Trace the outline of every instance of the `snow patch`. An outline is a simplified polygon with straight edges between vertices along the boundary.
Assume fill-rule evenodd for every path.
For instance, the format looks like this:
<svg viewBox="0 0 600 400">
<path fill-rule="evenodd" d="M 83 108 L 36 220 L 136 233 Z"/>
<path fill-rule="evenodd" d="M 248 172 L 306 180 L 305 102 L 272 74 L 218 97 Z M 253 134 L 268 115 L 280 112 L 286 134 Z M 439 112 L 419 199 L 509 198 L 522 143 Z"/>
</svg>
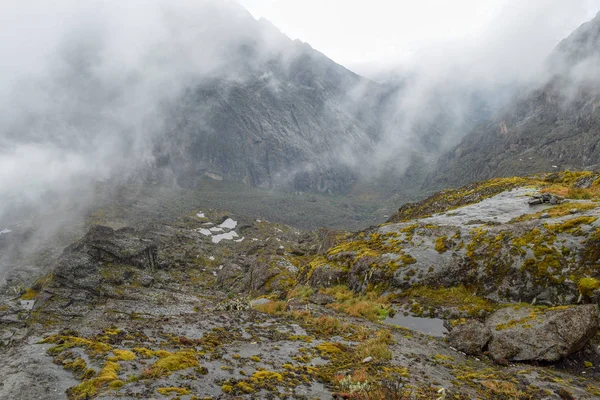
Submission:
<svg viewBox="0 0 600 400">
<path fill-rule="evenodd" d="M 214 261 L 215 259 L 215 257 L 214 256 L 210 256 L 209 259 L 209 260 Z"/>
<path fill-rule="evenodd" d="M 209 229 L 211 230 L 209 231 L 216 232 L 223 232 L 224 230 L 223 228 L 219 227 L 214 227 Z"/>
<path fill-rule="evenodd" d="M 214 243 L 218 243 L 222 241 L 223 240 L 233 240 L 233 238 L 238 237 L 240 236 L 234 231 L 230 231 L 230 232 L 223 233 L 212 237 L 212 242 Z"/>
<path fill-rule="evenodd" d="M 229 229 L 235 229 L 238 223 L 238 222 L 230 218 L 229 218 L 219 225 L 219 227 Z"/>
<path fill-rule="evenodd" d="M 205 214 L 203 212 L 199 212 L 195 215 L 199 218 L 206 218 Z"/>
<path fill-rule="evenodd" d="M 240 243 L 246 238 L 244 237 L 241 238 L 236 240 L 233 241 L 235 242 Z"/>
<path fill-rule="evenodd" d="M 208 229 L 202 228 L 197 229 L 197 233 L 198 232 L 205 236 L 211 236 L 212 234 L 212 232 Z"/>
<path fill-rule="evenodd" d="M 13 231 L 9 229 L 3 229 L 1 230 L 0 231 L 0 235 L 10 233 Z"/>
</svg>

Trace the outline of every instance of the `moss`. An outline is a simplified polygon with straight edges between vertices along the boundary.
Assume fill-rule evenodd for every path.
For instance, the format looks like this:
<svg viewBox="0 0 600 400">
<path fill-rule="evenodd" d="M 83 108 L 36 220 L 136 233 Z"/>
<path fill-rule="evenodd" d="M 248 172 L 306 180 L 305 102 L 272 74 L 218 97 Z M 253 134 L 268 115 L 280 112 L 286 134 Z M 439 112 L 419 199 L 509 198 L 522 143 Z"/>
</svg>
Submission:
<svg viewBox="0 0 600 400">
<path fill-rule="evenodd" d="M 439 254 L 446 252 L 448 249 L 447 240 L 448 242 L 448 237 L 446 236 L 441 236 L 435 240 L 435 249 Z"/>
<path fill-rule="evenodd" d="M 111 346 L 105 343 L 86 339 L 75 336 L 59 335 L 52 335 L 42 340 L 42 343 L 46 343 L 57 344 L 48 350 L 48 354 L 55 355 L 59 354 L 63 351 L 75 347 L 79 347 L 84 348 L 91 352 L 94 355 L 104 354 L 111 350 Z"/>
<path fill-rule="evenodd" d="M 132 349 L 134 353 L 136 353 L 140 358 L 145 359 L 151 358 L 155 355 L 154 351 L 150 350 L 151 349 L 137 347 Z"/>
<path fill-rule="evenodd" d="M 344 346 L 339 343 L 327 342 L 325 342 L 320 344 L 315 347 L 319 352 L 322 355 L 320 356 L 329 357 L 334 354 L 338 353 L 342 353 L 342 352 L 345 348 Z"/>
<path fill-rule="evenodd" d="M 174 394 L 181 395 L 188 395 L 190 394 L 190 390 L 186 388 L 176 387 L 163 387 L 157 389 L 158 393 L 162 395 L 170 395 Z"/>
<path fill-rule="evenodd" d="M 100 370 L 96 376 L 83 382 L 77 386 L 69 389 L 68 392 L 69 398 L 77 400 L 95 397 L 102 389 L 107 387 L 118 388 L 123 385 L 117 374 L 121 368 L 118 363 L 109 361 L 105 363 L 104 367 Z"/>
<path fill-rule="evenodd" d="M 593 292 L 598 289 L 600 289 L 600 280 L 595 278 L 587 277 L 580 279 L 578 283 L 578 288 L 580 292 L 584 295 L 588 296 L 592 296 Z"/>
<path fill-rule="evenodd" d="M 249 359 L 255 362 L 261 362 L 261 358 L 255 355 L 254 355 L 250 357 L 249 358 Z"/>
<path fill-rule="evenodd" d="M 221 388 L 224 393 L 232 393 L 234 388 L 233 387 L 232 385 L 226 384 L 224 385 L 222 385 Z"/>
<path fill-rule="evenodd" d="M 36 289 L 32 288 L 28 288 L 25 292 L 20 298 L 22 300 L 33 300 L 37 297 L 39 293 Z"/>
<path fill-rule="evenodd" d="M 580 216 L 582 217 L 577 217 L 566 221 L 560 224 L 550 225 L 546 225 L 547 229 L 557 233 L 574 233 L 577 228 L 581 225 L 589 225 L 596 221 L 597 217 L 585 216 Z"/>
<path fill-rule="evenodd" d="M 239 381 L 235 386 L 238 390 L 244 393 L 251 393 L 255 391 L 254 387 L 249 383 L 244 381 Z"/>
<path fill-rule="evenodd" d="M 200 366 L 195 352 L 190 350 L 183 350 L 159 359 L 151 367 L 152 373 L 156 376 L 167 375 L 174 371 Z"/>
<path fill-rule="evenodd" d="M 266 380 L 275 380 L 280 382 L 283 381 L 283 376 L 279 373 L 273 372 L 271 371 L 261 370 L 256 372 L 252 375 L 252 379 L 255 380 L 259 381 Z"/>
<path fill-rule="evenodd" d="M 491 312 L 498 308 L 495 304 L 488 300 L 473 294 L 473 290 L 468 289 L 464 286 L 460 286 L 449 288 L 432 288 L 424 286 L 410 288 L 401 294 L 402 297 L 411 298 L 419 298 L 428 305 L 436 307 L 455 307 L 461 310 L 466 311 L 471 315 L 479 315 L 480 311 Z"/>
<path fill-rule="evenodd" d="M 126 361 L 135 360 L 136 356 L 135 355 L 132 351 L 126 350 L 113 350 L 114 357 L 108 357 L 108 361 Z"/>
</svg>

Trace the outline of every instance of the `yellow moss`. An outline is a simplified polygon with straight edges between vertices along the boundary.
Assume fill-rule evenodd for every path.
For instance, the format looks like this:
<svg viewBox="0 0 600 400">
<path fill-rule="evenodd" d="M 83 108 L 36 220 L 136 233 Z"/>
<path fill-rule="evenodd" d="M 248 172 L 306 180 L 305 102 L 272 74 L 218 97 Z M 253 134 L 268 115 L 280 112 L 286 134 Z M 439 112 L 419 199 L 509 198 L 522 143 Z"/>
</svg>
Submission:
<svg viewBox="0 0 600 400">
<path fill-rule="evenodd" d="M 248 358 L 251 358 L 249 359 L 256 362 L 260 362 L 261 360 L 261 358 L 255 355 L 252 356 Z"/>
<path fill-rule="evenodd" d="M 435 250 L 440 254 L 445 252 L 449 249 L 448 248 L 446 243 L 448 239 L 447 236 L 441 236 L 435 240 Z"/>
<path fill-rule="evenodd" d="M 329 356 L 333 354 L 340 353 L 342 353 L 343 345 L 342 345 L 338 343 L 329 342 L 325 342 L 320 344 L 315 347 L 320 353 L 323 356 Z"/>
<path fill-rule="evenodd" d="M 20 299 L 23 300 L 33 300 L 38 296 L 39 292 L 36 290 L 32 288 L 28 288 L 25 292 L 21 297 Z"/>
<path fill-rule="evenodd" d="M 108 361 L 126 361 L 135 360 L 136 356 L 135 355 L 132 351 L 126 350 L 113 350 L 114 357 L 110 357 L 109 356 Z"/>
<path fill-rule="evenodd" d="M 496 306 L 491 301 L 477 296 L 470 290 L 463 286 L 459 286 L 450 288 L 432 288 L 424 286 L 410 288 L 401 294 L 401 296 L 409 298 L 417 297 L 423 299 L 427 304 L 438 307 L 443 306 L 455 307 L 468 312 L 472 315 L 477 315 L 481 311 L 491 312 L 495 310 Z"/>
<path fill-rule="evenodd" d="M 200 366 L 195 352 L 190 350 L 182 350 L 160 359 L 155 362 L 151 367 L 152 372 L 156 375 L 168 375 L 170 372 Z"/>
<path fill-rule="evenodd" d="M 587 296 L 591 296 L 595 290 L 600 289 L 600 280 L 599 280 L 595 278 L 587 277 L 586 277 L 579 280 L 578 285 L 579 290 L 582 294 Z"/>
<path fill-rule="evenodd" d="M 76 400 L 92 398 L 101 390 L 106 387 L 117 388 L 121 386 L 119 378 L 117 373 L 120 369 L 119 363 L 108 361 L 95 377 L 84 381 L 76 387 L 69 389 L 69 397 Z"/>
<path fill-rule="evenodd" d="M 235 384 L 236 388 L 245 393 L 250 393 L 254 392 L 254 387 L 249 383 L 244 381 L 240 381 L 236 385 Z"/>
<path fill-rule="evenodd" d="M 283 376 L 280 374 L 275 372 L 263 370 L 261 370 L 256 372 L 252 375 L 252 379 L 255 380 L 259 381 L 266 380 L 275 380 L 280 382 L 283 381 Z"/>
<path fill-rule="evenodd" d="M 157 390 L 159 394 L 164 395 L 169 395 L 173 394 L 182 395 L 186 395 L 190 394 L 190 390 L 186 388 L 176 387 L 164 387 L 162 388 L 158 388 Z"/>
<path fill-rule="evenodd" d="M 48 351 L 51 355 L 56 355 L 65 350 L 75 347 L 80 347 L 86 349 L 95 355 L 105 353 L 111 350 L 111 346 L 102 342 L 94 341 L 74 336 L 52 335 L 43 340 L 42 343 L 47 343 L 56 344 L 56 346 L 51 347 Z"/>
<path fill-rule="evenodd" d="M 589 225 L 596 221 L 597 217 L 586 216 L 577 217 L 569 220 L 561 224 L 547 225 L 547 228 L 557 233 L 572 233 L 581 225 Z"/>
<path fill-rule="evenodd" d="M 224 384 L 226 385 L 221 386 L 222 391 L 225 393 L 232 393 L 233 391 L 233 386 L 228 384 Z"/>
<path fill-rule="evenodd" d="M 155 351 L 152 354 L 160 358 L 163 358 L 171 356 L 173 353 L 170 352 L 165 350 L 160 349 Z"/>
<path fill-rule="evenodd" d="M 133 348 L 133 352 L 137 354 L 140 358 L 146 359 L 150 358 L 154 356 L 154 352 L 152 350 L 145 348 Z"/>
</svg>

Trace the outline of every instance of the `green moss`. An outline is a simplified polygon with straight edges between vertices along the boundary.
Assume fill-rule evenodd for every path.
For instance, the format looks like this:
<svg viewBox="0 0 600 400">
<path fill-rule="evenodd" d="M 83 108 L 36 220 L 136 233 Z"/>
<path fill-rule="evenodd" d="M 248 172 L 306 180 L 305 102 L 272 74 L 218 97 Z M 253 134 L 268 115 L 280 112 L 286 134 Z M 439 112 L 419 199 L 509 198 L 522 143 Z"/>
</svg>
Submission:
<svg viewBox="0 0 600 400">
<path fill-rule="evenodd" d="M 102 389 L 110 387 L 113 388 L 118 388 L 122 386 L 122 382 L 117 375 L 120 369 L 119 363 L 109 361 L 105 363 L 104 367 L 100 370 L 96 376 L 83 382 L 77 386 L 69 389 L 68 394 L 70 399 L 81 400 L 95 397 Z"/>
<path fill-rule="evenodd" d="M 150 367 L 155 376 L 167 375 L 174 371 L 200 366 L 195 352 L 190 350 L 183 350 L 159 359 Z"/>
<path fill-rule="evenodd" d="M 164 387 L 162 388 L 158 388 L 157 390 L 159 394 L 164 395 L 170 395 L 174 394 L 179 395 L 188 395 L 190 394 L 190 390 L 186 388 L 176 387 Z"/>
<path fill-rule="evenodd" d="M 463 286 L 459 286 L 450 288 L 432 288 L 424 286 L 420 286 L 411 288 L 399 295 L 406 298 L 419 298 L 427 305 L 435 307 L 455 307 L 461 310 L 467 311 L 471 315 L 478 315 L 481 311 L 490 312 L 494 311 L 497 307 L 495 304 L 488 300 L 473 294 L 473 291 Z"/>
<path fill-rule="evenodd" d="M 435 240 L 435 250 L 440 254 L 445 252 L 449 249 L 448 248 L 447 244 L 448 238 L 447 236 L 443 236 L 438 238 Z"/>
<path fill-rule="evenodd" d="M 578 288 L 581 294 L 588 296 L 591 296 L 595 290 L 600 289 L 600 280 L 595 278 L 587 277 L 580 279 L 578 283 Z"/>
<path fill-rule="evenodd" d="M 108 361 L 126 361 L 135 360 L 136 356 L 135 355 L 132 351 L 126 350 L 113 350 L 114 357 L 108 357 Z"/>
</svg>

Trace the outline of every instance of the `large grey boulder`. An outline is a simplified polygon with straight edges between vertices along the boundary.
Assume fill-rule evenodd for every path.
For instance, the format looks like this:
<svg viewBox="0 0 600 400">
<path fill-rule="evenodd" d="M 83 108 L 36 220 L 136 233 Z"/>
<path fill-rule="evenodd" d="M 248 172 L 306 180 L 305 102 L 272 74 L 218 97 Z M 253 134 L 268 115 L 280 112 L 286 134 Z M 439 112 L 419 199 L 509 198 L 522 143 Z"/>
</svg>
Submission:
<svg viewBox="0 0 600 400">
<path fill-rule="evenodd" d="M 486 325 L 478 321 L 474 320 L 453 328 L 448 335 L 447 339 L 449 344 L 458 350 L 470 355 L 475 355 L 480 354 L 492 337 L 492 332 Z"/>
<path fill-rule="evenodd" d="M 543 311 L 538 308 L 530 307 L 501 309 L 490 316 L 486 322 L 487 327 L 492 331 L 492 337 L 488 345 L 488 352 L 491 357 L 498 360 L 503 359 L 514 361 L 535 361 L 554 362 L 582 349 L 595 334 L 599 328 L 598 310 L 596 305 L 582 305 L 584 306 L 560 307 Z"/>
</svg>

